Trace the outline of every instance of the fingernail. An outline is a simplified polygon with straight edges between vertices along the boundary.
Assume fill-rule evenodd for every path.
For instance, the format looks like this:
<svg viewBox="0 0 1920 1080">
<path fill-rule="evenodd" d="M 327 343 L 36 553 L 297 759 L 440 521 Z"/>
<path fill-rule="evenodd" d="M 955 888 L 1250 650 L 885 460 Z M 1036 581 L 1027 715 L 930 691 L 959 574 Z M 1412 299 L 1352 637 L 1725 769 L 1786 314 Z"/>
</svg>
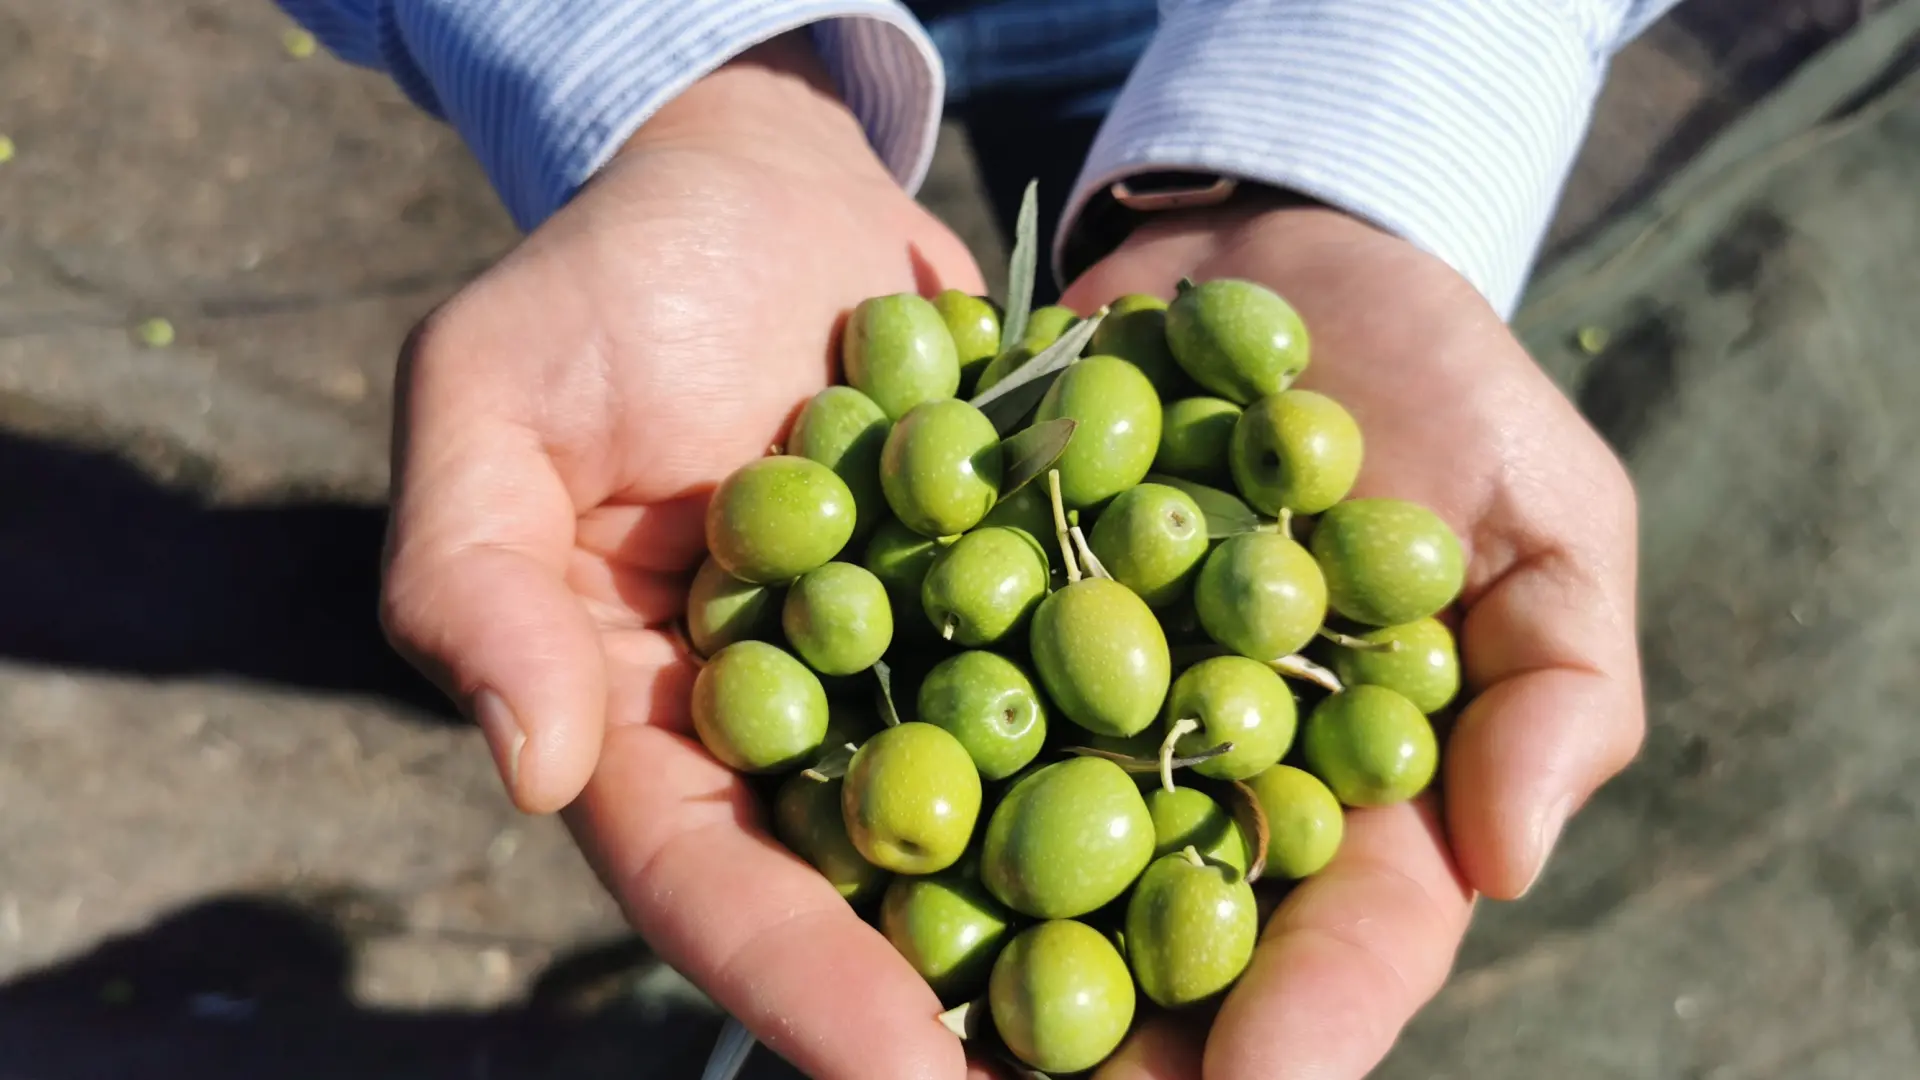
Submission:
<svg viewBox="0 0 1920 1080">
<path fill-rule="evenodd" d="M 1530 892 L 1545 870 L 1553 849 L 1571 814 L 1574 802 L 1573 795 L 1566 795 L 1535 817 L 1533 829 L 1534 841 L 1533 849 L 1535 863 L 1532 875 L 1521 892 L 1522 897 Z"/>
<path fill-rule="evenodd" d="M 527 742 L 526 736 L 519 726 L 513 713 L 503 698 L 491 689 L 482 689 L 473 698 L 473 713 L 475 721 L 487 737 L 498 767 L 510 791 L 517 787 L 521 753 Z"/>
</svg>

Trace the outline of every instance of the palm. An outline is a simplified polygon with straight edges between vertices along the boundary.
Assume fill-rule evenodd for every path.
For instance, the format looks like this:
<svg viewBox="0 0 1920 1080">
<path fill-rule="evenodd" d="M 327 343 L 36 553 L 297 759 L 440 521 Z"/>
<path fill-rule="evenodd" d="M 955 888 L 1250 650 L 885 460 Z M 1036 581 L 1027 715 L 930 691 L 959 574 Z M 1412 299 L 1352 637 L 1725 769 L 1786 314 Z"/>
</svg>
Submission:
<svg viewBox="0 0 1920 1080">
<path fill-rule="evenodd" d="M 1478 700 L 1460 716 L 1448 741 L 1443 826 L 1435 803 L 1350 814 L 1348 842 L 1333 867 L 1291 895 L 1269 928 L 1254 966 L 1225 1004 L 1204 1053 L 1205 1076 L 1215 1080 L 1303 1076 L 1358 1079 L 1384 1054 L 1401 1025 L 1440 986 L 1465 927 L 1474 890 L 1505 898 L 1525 891 L 1554 837 L 1553 815 L 1622 766 L 1638 743 L 1639 699 L 1632 621 L 1633 503 L 1617 463 L 1476 294 L 1445 266 L 1400 241 L 1328 212 L 1284 211 L 1227 228 L 1168 229 L 1141 235 L 1074 285 L 1067 301 L 1083 311 L 1129 291 L 1170 295 L 1177 279 L 1245 278 L 1266 283 L 1296 303 L 1312 333 L 1312 365 L 1301 382 L 1345 403 L 1366 433 L 1366 460 L 1355 494 L 1406 497 L 1435 507 L 1462 536 L 1470 559 L 1461 636 L 1467 679 Z M 1109 1068 L 1111 1075 L 1198 1076 L 1203 1054 L 1190 1037 L 1166 1029 L 1141 1038 Z"/>
</svg>

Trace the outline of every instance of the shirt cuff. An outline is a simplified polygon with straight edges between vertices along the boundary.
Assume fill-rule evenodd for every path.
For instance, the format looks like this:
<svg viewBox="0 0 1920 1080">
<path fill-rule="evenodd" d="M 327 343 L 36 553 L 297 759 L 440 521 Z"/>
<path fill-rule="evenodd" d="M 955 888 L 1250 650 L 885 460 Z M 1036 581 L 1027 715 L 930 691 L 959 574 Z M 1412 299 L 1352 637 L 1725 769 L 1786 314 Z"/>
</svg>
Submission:
<svg viewBox="0 0 1920 1080">
<path fill-rule="evenodd" d="M 880 159 L 908 191 L 918 190 L 931 160 L 944 93 L 944 75 L 937 53 L 915 18 L 897 0 L 572 0 L 390 0 L 380 17 L 379 48 L 386 68 L 417 103 L 449 121 L 471 147 L 517 224 L 530 230 L 552 214 L 659 108 L 729 59 L 782 33 L 808 27 L 847 104 L 863 125 Z"/>
<path fill-rule="evenodd" d="M 1220 173 L 1299 192 L 1392 231 L 1454 266 L 1506 317 L 1513 310 L 1582 138 L 1603 78 L 1611 27 L 1586 25 L 1561 4 L 1526 0 L 1167 0 L 1161 28 L 1136 67 L 1095 142 L 1063 216 L 1062 238 L 1092 195 L 1128 175 L 1170 168 Z"/>
</svg>

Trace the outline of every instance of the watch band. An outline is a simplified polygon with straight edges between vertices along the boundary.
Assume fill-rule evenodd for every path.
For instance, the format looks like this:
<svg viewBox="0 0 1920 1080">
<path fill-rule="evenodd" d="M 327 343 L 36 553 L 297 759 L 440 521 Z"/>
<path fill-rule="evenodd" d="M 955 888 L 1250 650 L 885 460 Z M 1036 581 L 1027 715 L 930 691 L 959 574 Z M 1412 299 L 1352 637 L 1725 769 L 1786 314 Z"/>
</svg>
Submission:
<svg viewBox="0 0 1920 1080">
<path fill-rule="evenodd" d="M 1260 184 L 1218 174 L 1177 170 L 1138 173 L 1117 181 L 1090 196 L 1069 233 L 1062 239 L 1061 269 L 1069 283 L 1116 248 L 1144 221 L 1156 213 L 1220 206 L 1240 199 L 1259 197 L 1283 203 L 1312 204 L 1314 200 Z"/>
</svg>

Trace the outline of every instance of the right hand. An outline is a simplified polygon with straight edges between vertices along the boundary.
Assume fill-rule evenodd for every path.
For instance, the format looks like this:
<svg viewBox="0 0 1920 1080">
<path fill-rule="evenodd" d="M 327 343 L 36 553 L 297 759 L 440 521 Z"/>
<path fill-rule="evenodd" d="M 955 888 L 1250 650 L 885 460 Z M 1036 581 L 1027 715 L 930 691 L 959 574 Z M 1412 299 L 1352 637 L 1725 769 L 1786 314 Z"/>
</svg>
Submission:
<svg viewBox="0 0 1920 1080">
<path fill-rule="evenodd" d="M 935 1021 L 941 1006 L 923 981 L 813 870 L 769 839 L 751 790 L 690 735 L 689 694 L 695 667 L 665 628 L 681 612 L 688 575 L 704 553 L 703 511 L 711 487 L 778 439 L 795 408 L 829 382 L 838 319 L 866 296 L 984 287 L 963 244 L 908 197 L 879 162 L 804 43 L 792 35 L 751 51 L 698 83 L 650 120 L 564 210 L 422 324 L 403 359 L 396 405 L 394 496 L 383 613 L 390 638 L 481 724 L 516 804 L 531 812 L 559 811 L 634 926 L 658 953 L 801 1069 L 818 1078 L 957 1079 L 967 1070 L 959 1043 Z"/>
</svg>

